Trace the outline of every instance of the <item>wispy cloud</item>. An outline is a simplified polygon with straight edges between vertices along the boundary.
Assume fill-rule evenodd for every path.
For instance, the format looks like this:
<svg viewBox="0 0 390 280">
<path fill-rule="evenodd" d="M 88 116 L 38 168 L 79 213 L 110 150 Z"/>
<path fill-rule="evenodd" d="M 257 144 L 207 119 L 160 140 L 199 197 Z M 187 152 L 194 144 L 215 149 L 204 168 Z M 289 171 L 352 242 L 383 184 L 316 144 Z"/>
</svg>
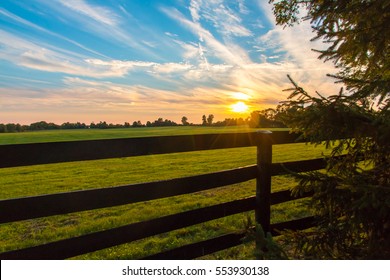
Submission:
<svg viewBox="0 0 390 280">
<path fill-rule="evenodd" d="M 247 8 L 245 4 L 245 0 L 238 0 L 238 4 L 240 13 L 244 15 L 246 15 L 250 13 L 249 9 Z"/>
<path fill-rule="evenodd" d="M 204 43 L 206 44 L 209 49 L 207 51 L 220 59 L 225 62 L 239 65 L 245 63 L 245 57 L 239 57 L 234 54 L 228 47 L 214 37 L 212 33 L 208 30 L 204 28 L 197 22 L 192 21 L 187 19 L 181 12 L 174 8 L 166 8 L 164 7 L 160 9 L 170 17 L 178 21 L 185 27 L 194 34 L 199 36 Z M 237 46 L 237 50 L 241 47 Z"/>
<path fill-rule="evenodd" d="M 31 28 L 61 39 L 70 43 L 80 48 L 89 52 L 90 53 L 98 55 L 102 57 L 106 57 L 106 56 L 98 52 L 79 43 L 66 37 L 42 27 L 29 21 L 22 18 L 4 9 L 0 8 L 0 15 L 2 15 L 8 18 L 14 22 L 16 22 L 20 24 Z"/>
<path fill-rule="evenodd" d="M 76 29 L 84 30 L 90 34 L 90 36 L 97 36 L 106 41 L 108 41 L 112 44 L 123 45 L 136 49 L 150 55 L 155 55 L 147 44 L 141 42 L 128 30 L 137 30 L 138 26 L 136 21 L 133 20 L 133 25 L 128 26 L 124 26 L 125 21 L 122 16 L 123 13 L 119 5 L 119 10 L 115 10 L 102 5 L 92 4 L 83 0 L 39 0 L 45 7 L 48 7 L 53 12 L 55 16 L 60 18 L 66 21 L 68 25 L 73 25 Z"/>
<path fill-rule="evenodd" d="M 202 19 L 211 23 L 215 28 L 220 33 L 225 36 L 236 36 L 240 37 L 251 36 L 252 32 L 242 24 L 242 20 L 239 14 L 228 7 L 226 2 L 222 0 L 209 1 L 197 0 L 191 0 L 190 5 L 190 10 L 192 18 L 195 23 L 200 23 Z M 243 1 L 238 1 L 239 11 L 242 13 L 246 13 L 248 12 Z"/>
<path fill-rule="evenodd" d="M 303 83 L 309 89 L 313 91 L 317 89 L 321 91 L 325 94 L 332 94 L 338 90 L 338 86 L 332 83 L 331 79 L 326 77 L 326 74 L 335 72 L 335 67 L 330 63 L 323 63 L 318 60 L 318 54 L 312 51 L 312 49 L 325 49 L 326 45 L 322 41 L 310 42 L 314 35 L 308 21 L 287 29 L 277 25 L 272 10 L 272 6 L 264 1 L 258 0 L 258 5 L 264 12 L 268 21 L 273 24 L 273 28 L 264 35 L 258 38 L 258 43 L 267 49 L 282 53 L 284 61 L 296 66 L 290 69 L 289 73 L 295 78 L 297 82 Z"/>
<path fill-rule="evenodd" d="M 109 9 L 102 6 L 96 6 L 98 5 L 93 6 L 89 4 L 83 0 L 58 0 L 62 5 L 80 14 L 98 22 L 111 26 L 117 26 L 120 19 L 113 11 Z"/>
<path fill-rule="evenodd" d="M 189 117 L 191 122 L 199 122 L 201 115 L 212 112 L 217 116 L 222 115 L 228 110 L 225 97 L 228 91 L 204 87 L 199 87 L 192 89 L 191 94 L 184 95 L 174 91 L 154 88 L 143 85 L 129 85 L 100 81 L 83 79 L 75 77 L 68 77 L 64 79 L 65 88 L 56 88 L 36 90 L 16 89 L 8 90 L 0 88 L 2 99 L 0 106 L 2 113 L 2 119 L 12 119 L 13 112 L 26 112 L 30 122 L 39 120 L 56 121 L 56 117 L 62 118 L 61 114 L 48 116 L 54 109 L 60 113 L 63 108 L 67 109 L 67 121 L 78 121 L 82 120 L 87 122 L 103 120 L 96 116 L 104 116 L 104 120 L 110 122 L 118 122 L 118 116 L 127 116 L 126 121 L 143 120 L 153 120 L 159 117 L 168 118 L 179 121 L 178 112 Z M 155 109 L 158 103 L 158 110 Z M 193 118 L 197 116 L 199 120 Z"/>
<path fill-rule="evenodd" d="M 0 30 L 0 36 L 3 40 L 0 43 L 0 58 L 21 66 L 41 71 L 63 73 L 75 75 L 95 77 L 100 77 L 121 76 L 126 72 L 120 72 L 119 69 L 105 69 L 96 65 L 89 63 L 87 58 L 77 53 L 70 52 L 70 51 L 46 44 L 42 44 L 38 42 L 33 42 L 12 34 L 8 32 Z"/>
<path fill-rule="evenodd" d="M 15 22 L 28 26 L 41 31 L 48 32 L 47 30 L 33 23 L 18 16 L 2 8 L 0 8 L 0 15 L 2 15 L 14 21 Z"/>
<path fill-rule="evenodd" d="M 4 75 L 0 74 L 0 84 L 1 86 L 10 87 L 14 87 L 17 83 L 18 87 L 24 87 L 22 88 L 29 87 L 34 87 L 34 85 L 39 86 L 37 87 L 44 85 L 56 85 L 52 82 L 38 79 L 24 78 L 18 76 L 6 75 Z"/>
</svg>

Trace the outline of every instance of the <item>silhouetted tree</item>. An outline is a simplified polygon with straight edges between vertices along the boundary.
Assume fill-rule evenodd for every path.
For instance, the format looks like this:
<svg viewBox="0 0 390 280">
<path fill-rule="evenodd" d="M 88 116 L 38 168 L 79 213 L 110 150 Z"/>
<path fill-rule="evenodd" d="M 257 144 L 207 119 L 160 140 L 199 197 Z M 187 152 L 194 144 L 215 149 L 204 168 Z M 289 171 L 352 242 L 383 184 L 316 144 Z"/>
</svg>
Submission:
<svg viewBox="0 0 390 280">
<path fill-rule="evenodd" d="M 278 116 L 279 112 L 277 110 L 270 108 L 267 109 L 259 111 L 253 111 L 250 116 L 249 126 L 253 128 L 283 128 L 287 126 L 280 120 Z"/>
<path fill-rule="evenodd" d="M 202 118 L 202 125 L 205 126 L 207 125 L 207 120 L 206 115 L 203 115 Z"/>
<path fill-rule="evenodd" d="M 189 125 L 188 118 L 185 116 L 183 116 L 181 120 L 181 121 L 183 125 L 184 126 L 188 126 Z"/>
<path fill-rule="evenodd" d="M 132 127 L 143 127 L 144 126 L 139 119 L 138 121 L 134 121 L 132 125 Z"/>
<path fill-rule="evenodd" d="M 211 126 L 213 122 L 214 118 L 214 116 L 215 115 L 211 114 L 209 116 L 208 114 L 207 121 L 207 125 Z"/>
</svg>

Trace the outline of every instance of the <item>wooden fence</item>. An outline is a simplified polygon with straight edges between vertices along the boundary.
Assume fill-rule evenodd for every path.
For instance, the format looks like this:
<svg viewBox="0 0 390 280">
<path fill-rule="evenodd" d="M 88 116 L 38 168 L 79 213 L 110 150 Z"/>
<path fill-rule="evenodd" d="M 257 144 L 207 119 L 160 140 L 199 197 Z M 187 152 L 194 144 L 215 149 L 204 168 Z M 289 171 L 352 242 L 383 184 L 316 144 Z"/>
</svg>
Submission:
<svg viewBox="0 0 390 280">
<path fill-rule="evenodd" d="M 0 259 L 64 259 L 126 243 L 208 221 L 248 211 L 255 211 L 256 222 L 260 223 L 264 230 L 277 234 L 277 230 L 286 229 L 303 229 L 312 225 L 312 217 L 270 225 L 270 206 L 296 199 L 290 195 L 290 191 L 282 191 L 271 193 L 271 176 L 286 174 L 288 170 L 299 172 L 321 169 L 325 166 L 324 159 L 318 159 L 272 164 L 272 145 L 292 143 L 296 142 L 297 136 L 286 132 L 259 131 L 252 133 L 238 133 L 152 137 L 66 142 L 8 145 L 0 145 L 0 168 L 64 162 L 79 161 L 183 152 L 257 146 L 257 164 L 250 166 L 206 174 L 174 179 L 107 188 L 103 188 L 12 199 L 0 200 L 0 223 L 9 223 L 24 220 L 121 205 L 187 194 L 256 179 L 256 196 L 161 217 L 67 239 L 27 248 L 0 253 Z M 188 245 L 147 257 L 151 259 L 191 259 L 242 244 L 243 233 L 232 233 L 208 240 Z"/>
</svg>

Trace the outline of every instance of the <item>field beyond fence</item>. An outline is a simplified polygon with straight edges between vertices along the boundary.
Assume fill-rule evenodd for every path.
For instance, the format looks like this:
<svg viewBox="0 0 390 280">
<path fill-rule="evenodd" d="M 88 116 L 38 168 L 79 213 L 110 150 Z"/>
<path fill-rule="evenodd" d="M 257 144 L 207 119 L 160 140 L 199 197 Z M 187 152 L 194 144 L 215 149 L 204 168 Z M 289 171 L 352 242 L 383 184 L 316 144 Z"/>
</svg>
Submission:
<svg viewBox="0 0 390 280">
<path fill-rule="evenodd" d="M 246 147 L 256 147 L 256 163 L 248 166 L 238 166 L 232 169 L 163 180 L 110 187 L 105 187 L 6 199 L 0 200 L 0 223 L 6 226 L 11 226 L 22 221 L 32 221 L 52 216 L 65 217 L 74 213 L 147 202 L 167 198 L 174 202 L 174 198 L 181 195 L 201 192 L 252 180 L 256 180 L 255 195 L 234 200 L 169 214 L 136 222 L 110 228 L 100 229 L 75 236 L 19 249 L 1 250 L 0 259 L 65 259 L 132 242 L 152 236 L 185 228 L 240 213 L 255 212 L 255 223 L 260 223 L 265 230 L 277 235 L 280 229 L 301 229 L 309 227 L 312 223 L 312 217 L 308 217 L 271 224 L 271 206 L 298 199 L 291 196 L 289 190 L 271 192 L 271 178 L 277 175 L 286 174 L 290 171 L 301 172 L 322 169 L 325 165 L 324 159 L 314 159 L 280 163 L 272 163 L 272 145 L 282 145 L 296 142 L 298 136 L 284 131 L 260 131 L 260 132 L 163 136 L 83 141 L 0 145 L 0 168 L 4 169 L 25 166 L 45 165 L 54 163 L 77 162 L 114 158 L 137 157 L 160 154 L 181 153 L 184 158 L 187 152 L 211 150 L 221 150 Z M 241 245 L 246 232 L 231 232 L 215 237 L 155 253 L 144 257 L 152 259 L 187 259 L 196 258 L 228 248 Z M 154 212 L 161 211 L 155 207 Z"/>
</svg>

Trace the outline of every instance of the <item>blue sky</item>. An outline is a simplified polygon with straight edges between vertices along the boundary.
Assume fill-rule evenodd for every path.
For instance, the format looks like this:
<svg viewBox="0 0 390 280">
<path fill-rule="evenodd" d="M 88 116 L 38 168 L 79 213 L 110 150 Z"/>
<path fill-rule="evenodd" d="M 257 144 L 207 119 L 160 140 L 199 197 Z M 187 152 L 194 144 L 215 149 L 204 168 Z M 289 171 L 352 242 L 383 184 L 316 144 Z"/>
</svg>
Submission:
<svg viewBox="0 0 390 280">
<path fill-rule="evenodd" d="M 309 42 L 313 35 L 308 24 L 285 29 L 275 25 L 271 8 L 266 0 L 105 0 L 43 0 L 17 1 L 1 0 L 0 5 L 0 123 L 17 122 L 25 124 L 42 120 L 58 123 L 79 121 L 88 123 L 102 120 L 115 123 L 154 120 L 160 117 L 180 122 L 182 116 L 187 116 L 190 122 L 199 123 L 203 114 L 214 114 L 216 120 L 232 117 L 247 117 L 250 111 L 274 107 L 288 95 L 281 90 L 291 87 L 285 75 L 289 74 L 309 91 L 319 90 L 324 95 L 335 93 L 336 87 L 325 75 L 334 72 L 332 65 L 320 62 L 311 48 L 323 48 L 322 42 Z M 248 112 L 233 112 L 232 105 L 243 101 L 248 107 Z"/>
</svg>

